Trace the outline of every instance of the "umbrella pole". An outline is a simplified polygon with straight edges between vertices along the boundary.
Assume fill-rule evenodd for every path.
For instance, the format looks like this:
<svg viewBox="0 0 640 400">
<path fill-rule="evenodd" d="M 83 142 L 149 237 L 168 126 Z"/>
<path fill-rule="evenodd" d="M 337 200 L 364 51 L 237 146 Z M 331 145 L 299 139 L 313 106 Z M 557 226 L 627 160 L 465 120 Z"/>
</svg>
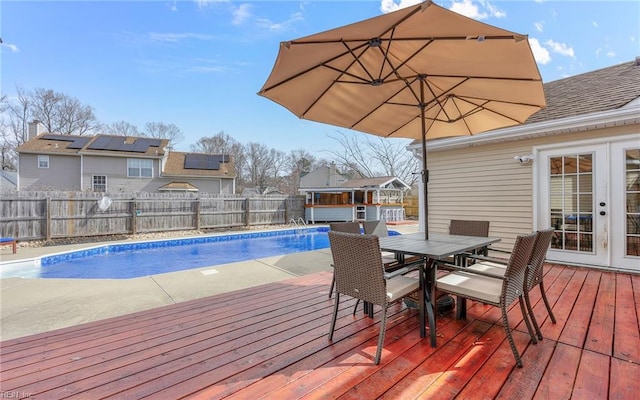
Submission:
<svg viewBox="0 0 640 400">
<path fill-rule="evenodd" d="M 423 167 L 422 171 L 423 193 L 424 198 L 423 203 L 424 224 L 425 234 L 425 240 L 429 240 L 428 215 L 428 189 L 429 175 L 427 167 L 426 129 L 424 95 L 424 76 L 419 76 L 420 84 L 420 102 L 421 118 L 422 140 L 422 157 Z"/>
<path fill-rule="evenodd" d="M 425 230 L 425 240 L 429 240 L 428 217 L 428 187 L 429 175 L 427 167 L 426 142 L 426 136 L 423 130 L 422 150 L 423 168 L 422 172 L 423 190 L 423 194 L 424 198 L 423 203 L 424 224 Z"/>
</svg>

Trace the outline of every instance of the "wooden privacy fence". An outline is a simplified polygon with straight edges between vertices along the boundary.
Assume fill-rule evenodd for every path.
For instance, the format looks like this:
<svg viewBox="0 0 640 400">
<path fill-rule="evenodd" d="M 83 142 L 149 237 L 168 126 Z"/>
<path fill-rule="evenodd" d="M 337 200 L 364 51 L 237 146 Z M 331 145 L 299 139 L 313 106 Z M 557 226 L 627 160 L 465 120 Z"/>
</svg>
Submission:
<svg viewBox="0 0 640 400">
<path fill-rule="evenodd" d="M 3 237 L 12 237 L 18 240 L 32 240 L 120 234 L 130 234 L 182 230 L 196 230 L 250 226 L 286 224 L 304 216 L 304 196 L 287 196 L 242 197 L 206 195 L 138 193 L 128 196 L 124 194 L 110 195 L 104 201 L 100 194 L 80 192 L 56 192 L 20 193 L 0 196 L 1 225 L 0 232 Z"/>
</svg>

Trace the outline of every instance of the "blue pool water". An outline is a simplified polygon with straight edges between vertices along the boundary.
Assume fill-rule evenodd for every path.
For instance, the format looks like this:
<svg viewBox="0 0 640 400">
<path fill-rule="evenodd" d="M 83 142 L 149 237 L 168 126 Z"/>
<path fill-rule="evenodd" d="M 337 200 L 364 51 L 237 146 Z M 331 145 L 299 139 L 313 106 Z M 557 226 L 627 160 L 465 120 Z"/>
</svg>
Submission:
<svg viewBox="0 0 640 400">
<path fill-rule="evenodd" d="M 327 227 L 292 230 L 259 232 L 148 242 L 107 245 L 96 248 L 42 258 L 38 276 L 42 278 L 122 279 L 131 278 L 254 259 L 320 249 L 329 248 Z"/>
</svg>

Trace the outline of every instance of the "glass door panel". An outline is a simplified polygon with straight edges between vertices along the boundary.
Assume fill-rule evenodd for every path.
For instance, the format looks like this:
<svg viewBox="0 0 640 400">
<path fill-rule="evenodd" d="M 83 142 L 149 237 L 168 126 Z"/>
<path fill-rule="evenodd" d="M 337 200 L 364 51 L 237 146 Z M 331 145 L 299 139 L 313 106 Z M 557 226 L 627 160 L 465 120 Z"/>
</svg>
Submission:
<svg viewBox="0 0 640 400">
<path fill-rule="evenodd" d="M 549 158 L 549 202 L 550 206 L 549 215 L 549 223 L 555 230 L 554 236 L 551 247 L 558 250 L 585 252 L 593 252 L 593 189 L 594 185 L 593 162 L 594 155 L 590 153 L 563 155 Z"/>
</svg>

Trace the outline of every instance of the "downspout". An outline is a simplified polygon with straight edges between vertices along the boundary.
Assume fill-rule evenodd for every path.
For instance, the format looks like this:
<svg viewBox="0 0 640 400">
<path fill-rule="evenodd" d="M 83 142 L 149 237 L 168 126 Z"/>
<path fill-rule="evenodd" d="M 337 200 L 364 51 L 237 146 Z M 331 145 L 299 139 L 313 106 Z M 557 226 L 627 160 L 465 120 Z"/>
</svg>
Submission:
<svg viewBox="0 0 640 400">
<path fill-rule="evenodd" d="M 83 191 L 84 189 L 84 158 L 83 154 L 80 154 L 81 161 L 80 170 L 80 190 Z"/>
</svg>

